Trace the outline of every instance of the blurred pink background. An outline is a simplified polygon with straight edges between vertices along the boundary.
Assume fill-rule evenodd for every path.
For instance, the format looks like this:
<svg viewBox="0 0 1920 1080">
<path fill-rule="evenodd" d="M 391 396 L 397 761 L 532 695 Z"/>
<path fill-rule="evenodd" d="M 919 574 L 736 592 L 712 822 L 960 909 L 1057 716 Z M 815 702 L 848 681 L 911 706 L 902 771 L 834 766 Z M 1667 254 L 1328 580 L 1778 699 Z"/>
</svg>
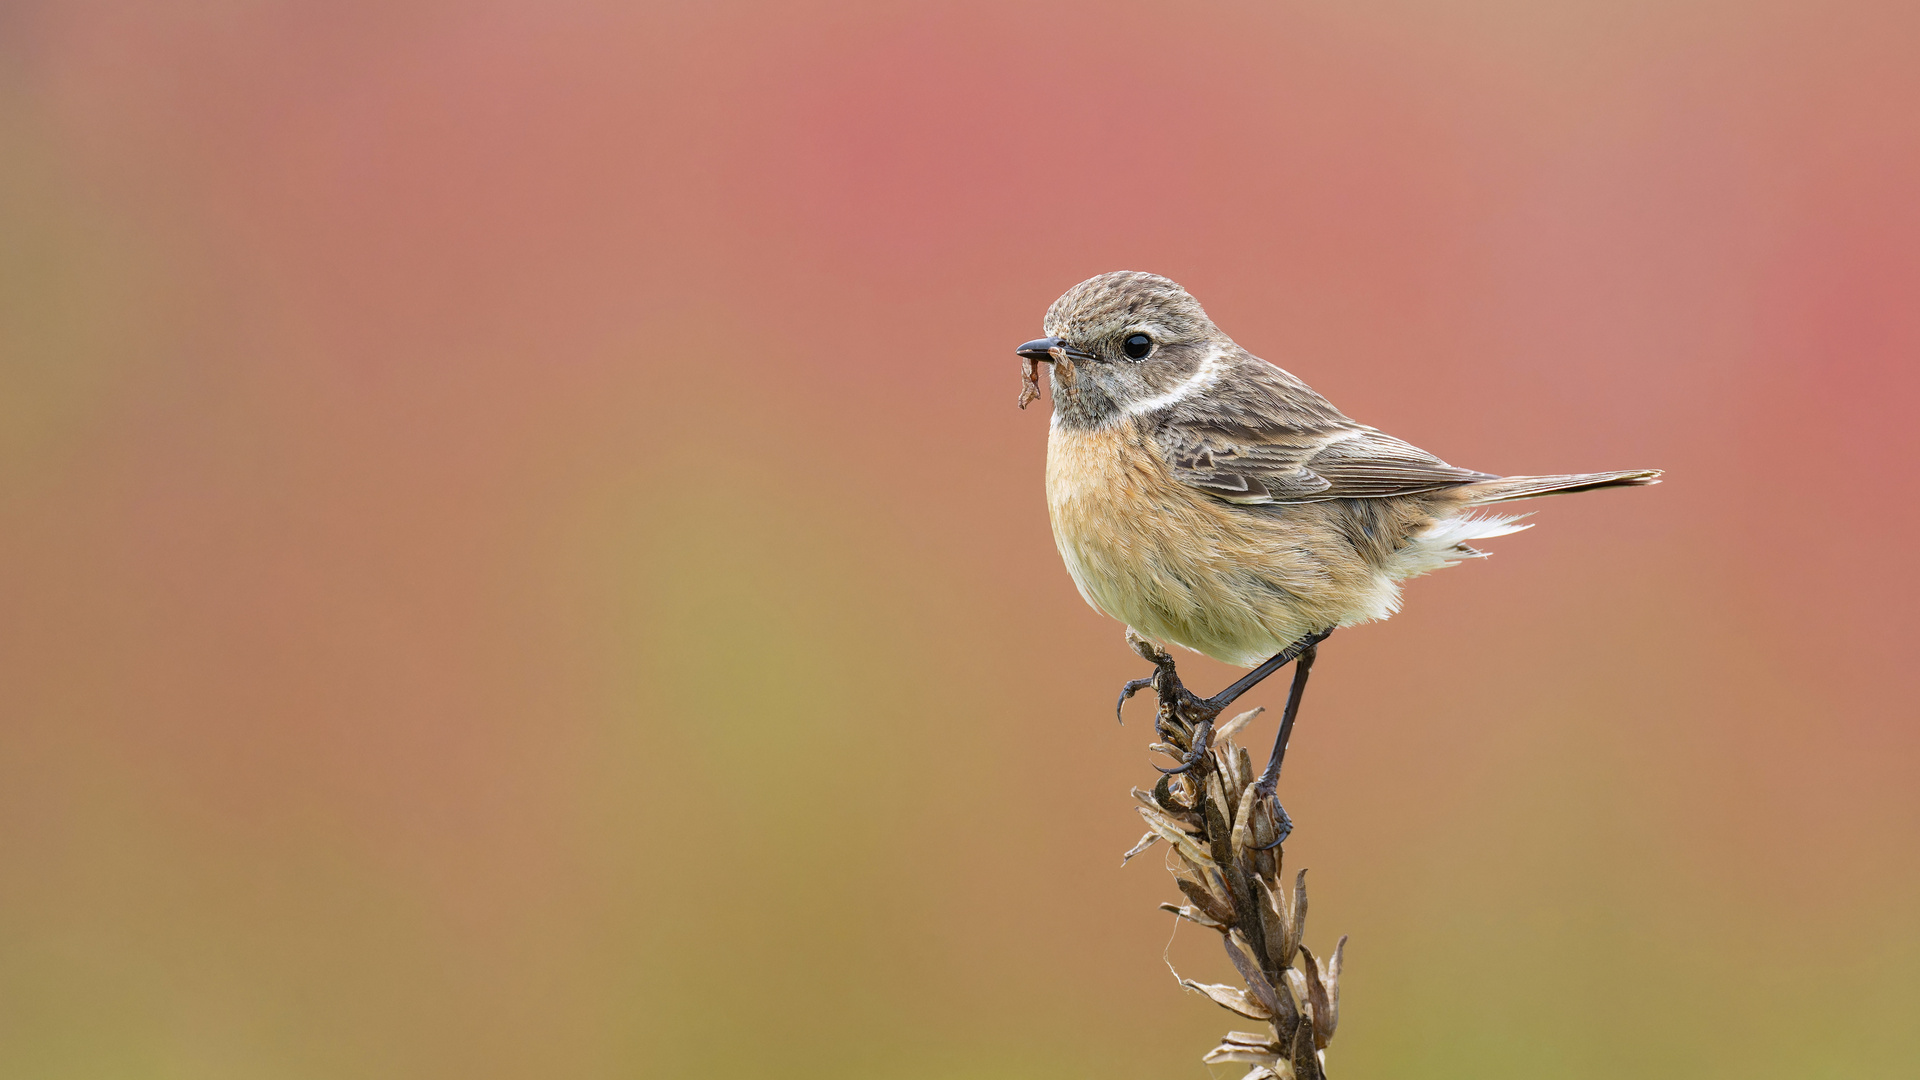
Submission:
<svg viewBox="0 0 1920 1080">
<path fill-rule="evenodd" d="M 1064 288 L 1105 269 L 1152 269 L 1185 283 L 1235 339 L 1305 378 L 1350 413 L 1466 466 L 1504 473 L 1663 466 L 1664 486 L 1551 501 L 1491 559 L 1413 583 L 1404 615 L 1329 643 L 1287 765 L 1291 865 L 1313 868 L 1312 946 L 1352 934 L 1335 1077 L 1867 1077 L 1920 1072 L 1920 749 L 1914 676 L 1920 315 L 1920 8 L 1891 3 L 532 4 L 375 3 L 11 4 L 0 13 L 0 1069 L 17 1077 L 1208 1077 L 1198 1057 L 1233 1020 L 1173 980 L 1227 975 L 1215 944 L 1153 908 L 1174 892 L 1153 858 L 1119 867 L 1140 829 L 1125 792 L 1147 778 L 1147 709 L 1117 729 L 1111 696 L 1143 667 L 1075 593 L 1052 548 L 1041 491 L 1046 410 L 1015 411 L 1017 345 Z M 1195 659 L 1202 688 L 1233 673 Z"/>
</svg>

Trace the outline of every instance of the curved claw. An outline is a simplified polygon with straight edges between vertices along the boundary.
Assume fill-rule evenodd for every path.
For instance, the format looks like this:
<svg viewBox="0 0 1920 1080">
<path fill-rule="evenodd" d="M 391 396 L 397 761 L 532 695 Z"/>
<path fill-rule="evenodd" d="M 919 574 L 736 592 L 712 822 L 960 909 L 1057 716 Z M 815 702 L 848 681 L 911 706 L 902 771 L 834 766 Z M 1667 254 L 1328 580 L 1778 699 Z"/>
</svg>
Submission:
<svg viewBox="0 0 1920 1080">
<path fill-rule="evenodd" d="M 1124 684 L 1116 706 L 1116 718 L 1124 726 L 1124 715 L 1123 711 L 1125 703 L 1137 693 L 1152 686 L 1152 677 L 1131 680 Z"/>
<path fill-rule="evenodd" d="M 1276 837 L 1270 842 L 1263 845 L 1254 845 L 1252 849 L 1258 851 L 1268 851 L 1280 847 L 1293 831 L 1293 823 L 1274 791 L 1256 787 L 1256 794 L 1271 802 L 1276 828 Z"/>
<path fill-rule="evenodd" d="M 1189 772 L 1205 760 L 1211 748 L 1212 724 L 1210 719 L 1203 722 L 1193 730 L 1191 748 L 1180 765 L 1172 768 L 1165 768 L 1156 765 L 1152 766 L 1165 775 L 1175 775 Z"/>
</svg>

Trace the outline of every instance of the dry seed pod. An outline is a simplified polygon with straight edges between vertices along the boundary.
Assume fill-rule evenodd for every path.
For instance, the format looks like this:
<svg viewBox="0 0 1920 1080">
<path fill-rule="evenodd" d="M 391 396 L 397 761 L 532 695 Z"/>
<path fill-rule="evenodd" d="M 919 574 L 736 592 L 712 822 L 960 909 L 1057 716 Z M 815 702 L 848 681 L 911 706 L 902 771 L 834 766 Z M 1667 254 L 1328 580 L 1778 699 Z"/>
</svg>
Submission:
<svg viewBox="0 0 1920 1080">
<path fill-rule="evenodd" d="M 1264 705 L 1244 712 L 1236 716 L 1225 724 L 1218 727 L 1215 734 L 1215 739 L 1230 739 L 1236 736 L 1256 718 L 1264 712 Z"/>
<path fill-rule="evenodd" d="M 1337 1029 L 1339 1017 L 1339 981 L 1344 959 L 1344 947 L 1348 939 L 1344 934 L 1337 943 L 1335 949 L 1326 966 L 1325 979 L 1329 1007 L 1326 1028 L 1326 1037 L 1329 1041 Z"/>
<path fill-rule="evenodd" d="M 1230 925 L 1234 923 L 1236 918 L 1232 905 L 1226 900 L 1215 895 L 1204 886 L 1184 877 L 1176 878 L 1176 883 L 1181 892 L 1198 908 L 1215 920 L 1223 924 Z"/>
<path fill-rule="evenodd" d="M 1304 928 L 1308 905 L 1305 884 L 1306 869 L 1302 868 L 1297 874 L 1293 894 L 1293 902 L 1290 907 L 1289 918 L 1292 929 L 1292 936 L 1295 941 L 1304 941 Z"/>
<path fill-rule="evenodd" d="M 1151 805 L 1142 805 L 1135 808 L 1148 822 L 1156 822 L 1166 827 L 1191 835 L 1197 831 L 1196 824 L 1183 820 L 1184 816 L 1173 814 Z"/>
<path fill-rule="evenodd" d="M 1232 762 L 1235 755 L 1231 752 L 1231 748 L 1216 744 L 1211 753 L 1214 767 L 1211 771 L 1214 777 L 1219 780 L 1222 786 L 1222 804 L 1226 816 L 1230 819 L 1237 813 L 1239 805 L 1238 797 L 1243 786 L 1234 781 Z"/>
<path fill-rule="evenodd" d="M 1232 930 L 1223 940 L 1230 961 L 1246 982 L 1253 997 L 1275 1017 L 1290 1026 L 1297 1021 L 1297 1013 L 1289 995 L 1282 1005 L 1282 996 L 1273 986 L 1257 965 L 1253 963 L 1237 930 Z"/>
<path fill-rule="evenodd" d="M 1218 769 L 1209 769 L 1204 783 L 1207 802 L 1220 814 L 1223 829 L 1232 812 Z M 1209 821 L 1210 829 L 1213 823 Z M 1210 831 L 1208 835 L 1215 835 Z"/>
<path fill-rule="evenodd" d="M 1131 848 L 1123 854 L 1123 866 L 1134 857 L 1142 853 L 1155 843 L 1159 841 L 1160 837 L 1157 833 L 1149 831 Z"/>
<path fill-rule="evenodd" d="M 1295 1031 L 1289 1057 L 1296 1080 L 1324 1080 L 1325 1076 L 1310 1025 L 1302 1024 Z"/>
<path fill-rule="evenodd" d="M 1287 969 L 1291 961 L 1289 950 L 1294 946 L 1288 935 L 1288 924 L 1281 913 L 1276 902 L 1275 891 L 1262 879 L 1256 877 L 1253 882 L 1257 910 L 1261 916 L 1263 934 L 1269 960 L 1276 969 Z"/>
<path fill-rule="evenodd" d="M 1164 902 L 1159 905 L 1159 909 L 1169 912 L 1177 916 L 1207 928 L 1224 932 L 1228 928 L 1213 920 L 1191 905 L 1183 906 Z"/>
<path fill-rule="evenodd" d="M 1288 967 L 1282 973 L 1287 986 L 1293 994 L 1297 1002 L 1302 1003 L 1305 1008 L 1311 1009 L 1311 1003 L 1306 974 L 1296 967 Z"/>
<path fill-rule="evenodd" d="M 1307 908 L 1304 870 L 1282 885 L 1280 851 L 1257 849 L 1277 835 L 1278 822 L 1268 800 L 1255 797 L 1252 756 L 1232 739 L 1259 711 L 1244 713 L 1219 727 L 1209 745 L 1207 724 L 1190 722 L 1184 711 L 1191 699 L 1178 680 L 1170 659 L 1151 643 L 1129 633 L 1129 642 L 1157 668 L 1150 682 L 1159 700 L 1156 749 L 1180 758 L 1201 749 L 1187 773 L 1158 777 L 1151 791 L 1133 792 L 1149 831 L 1126 857 L 1132 857 L 1161 839 L 1168 842 L 1176 856 L 1167 862 L 1187 903 L 1159 905 L 1164 911 L 1222 933 L 1223 947 L 1246 987 L 1181 981 L 1237 1015 L 1267 1020 L 1273 1034 L 1232 1033 L 1206 1056 L 1208 1063 L 1243 1062 L 1252 1067 L 1241 1080 L 1325 1080 L 1322 1052 L 1337 1025 L 1339 981 L 1345 938 L 1325 962 L 1301 946 Z"/>
<path fill-rule="evenodd" d="M 1205 1063 L 1215 1064 L 1236 1062 L 1272 1066 L 1280 1063 L 1282 1059 L 1279 1046 L 1272 1042 L 1269 1036 L 1253 1033 L 1230 1031 L 1219 1045 L 1202 1058 Z"/>
<path fill-rule="evenodd" d="M 1234 850 L 1241 851 L 1249 849 L 1257 842 L 1253 833 L 1252 819 L 1256 816 L 1258 807 L 1261 802 L 1254 794 L 1254 784 L 1248 783 L 1244 787 L 1239 799 L 1238 808 L 1232 828 L 1232 839 Z"/>
<path fill-rule="evenodd" d="M 1247 1018 L 1264 1021 L 1270 1019 L 1273 1015 L 1241 989 L 1224 984 L 1205 984 L 1190 980 L 1182 980 L 1182 985 L 1206 995 L 1221 1006 Z"/>
<path fill-rule="evenodd" d="M 1300 933 L 1301 923 L 1296 919 L 1295 894 L 1282 886 L 1276 885 L 1271 891 L 1272 905 L 1280 925 L 1280 932 L 1277 941 L 1270 941 L 1270 955 L 1279 967 L 1289 967 L 1292 963 L 1301 939 Z"/>
<path fill-rule="evenodd" d="M 1214 865 L 1212 856 L 1200 848 L 1187 833 L 1162 816 L 1152 814 L 1143 807 L 1138 808 L 1150 829 L 1172 845 L 1192 865 L 1210 867 Z"/>
<path fill-rule="evenodd" d="M 1316 1049 L 1324 1049 L 1332 1035 L 1332 1011 L 1326 985 L 1322 981 L 1319 966 L 1312 952 L 1304 944 L 1299 947 L 1305 970 L 1304 977 L 1305 988 L 1310 1009 Z"/>
</svg>

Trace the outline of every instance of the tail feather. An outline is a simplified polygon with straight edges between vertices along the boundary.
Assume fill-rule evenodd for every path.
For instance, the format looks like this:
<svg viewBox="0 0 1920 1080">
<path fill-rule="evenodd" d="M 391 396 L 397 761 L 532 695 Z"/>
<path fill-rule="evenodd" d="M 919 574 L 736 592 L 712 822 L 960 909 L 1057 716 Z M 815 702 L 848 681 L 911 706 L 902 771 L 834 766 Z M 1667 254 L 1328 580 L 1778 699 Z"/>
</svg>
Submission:
<svg viewBox="0 0 1920 1080">
<path fill-rule="evenodd" d="M 1471 505 L 1504 502 L 1553 494 L 1569 493 L 1619 486 L 1641 486 L 1658 483 L 1662 471 L 1655 469 L 1541 476 L 1512 476 L 1465 485 L 1462 490 Z"/>
</svg>

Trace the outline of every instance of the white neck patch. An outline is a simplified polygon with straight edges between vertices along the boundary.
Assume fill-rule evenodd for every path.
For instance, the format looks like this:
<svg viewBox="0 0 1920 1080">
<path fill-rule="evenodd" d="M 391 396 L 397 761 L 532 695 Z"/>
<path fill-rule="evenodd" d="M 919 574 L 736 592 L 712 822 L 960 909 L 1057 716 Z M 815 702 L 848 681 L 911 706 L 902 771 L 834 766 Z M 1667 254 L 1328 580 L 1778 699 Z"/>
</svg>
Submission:
<svg viewBox="0 0 1920 1080">
<path fill-rule="evenodd" d="M 1130 404 L 1117 415 L 1122 418 L 1142 415 L 1170 406 L 1207 387 L 1216 379 L 1223 366 L 1225 348 L 1217 343 L 1212 345 L 1207 355 L 1194 373 L 1171 390 Z"/>
</svg>

